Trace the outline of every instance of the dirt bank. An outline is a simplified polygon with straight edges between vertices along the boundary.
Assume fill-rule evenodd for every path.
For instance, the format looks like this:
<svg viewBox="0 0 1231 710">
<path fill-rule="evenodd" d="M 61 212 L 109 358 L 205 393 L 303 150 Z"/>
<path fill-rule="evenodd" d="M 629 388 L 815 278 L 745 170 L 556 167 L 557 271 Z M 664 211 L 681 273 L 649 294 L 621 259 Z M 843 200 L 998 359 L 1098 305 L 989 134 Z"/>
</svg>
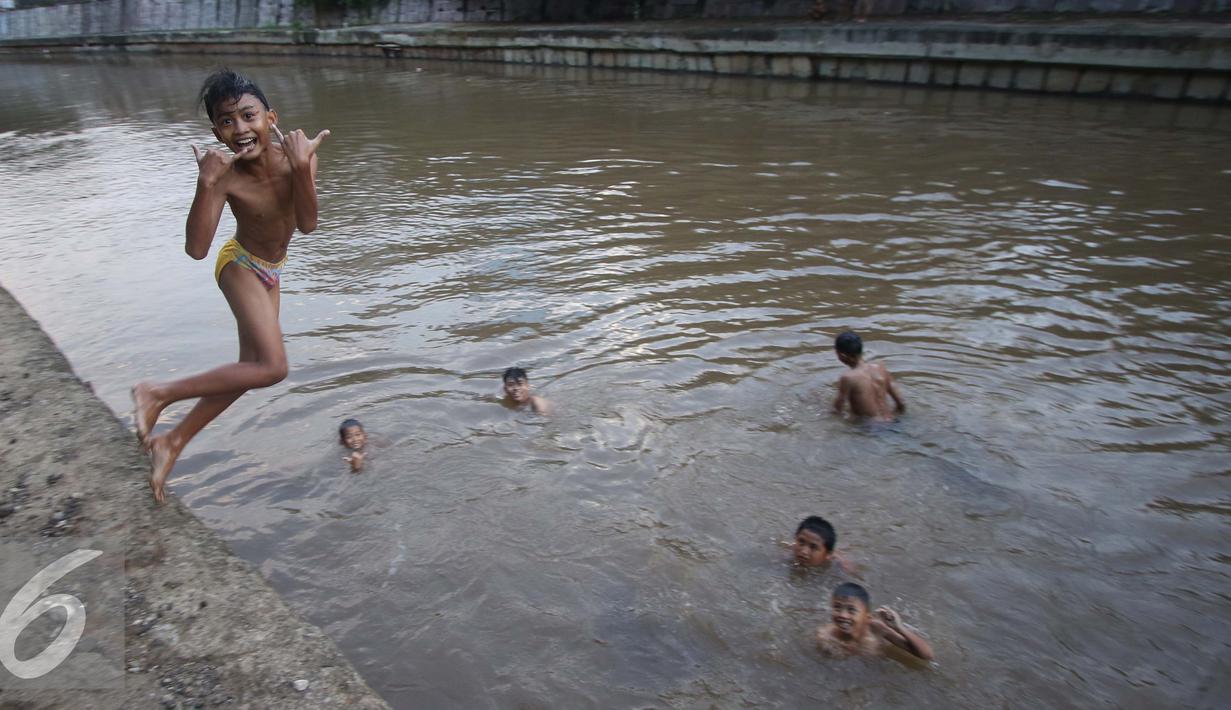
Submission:
<svg viewBox="0 0 1231 710">
<path fill-rule="evenodd" d="M 232 555 L 225 544 L 173 498 L 161 508 L 153 503 L 146 482 L 146 463 L 129 431 L 72 371 L 64 357 L 7 291 L 0 289 L 0 446 L 0 543 L 8 550 L 113 543 L 124 570 L 101 583 L 112 585 L 117 629 L 120 606 L 123 610 L 123 640 L 117 638 L 106 662 L 117 670 L 110 689 L 84 682 L 85 690 L 35 689 L 0 667 L 0 708 L 177 708 L 212 707 L 245 708 L 388 707 L 367 685 L 322 632 L 291 611 L 250 565 Z M 0 578 L 6 581 L 0 608 L 10 602 L 12 579 L 29 577 L 10 554 L 0 558 Z M 97 624 L 88 620 L 81 646 L 85 648 Z M 42 680 L 56 686 L 55 670 Z"/>
</svg>

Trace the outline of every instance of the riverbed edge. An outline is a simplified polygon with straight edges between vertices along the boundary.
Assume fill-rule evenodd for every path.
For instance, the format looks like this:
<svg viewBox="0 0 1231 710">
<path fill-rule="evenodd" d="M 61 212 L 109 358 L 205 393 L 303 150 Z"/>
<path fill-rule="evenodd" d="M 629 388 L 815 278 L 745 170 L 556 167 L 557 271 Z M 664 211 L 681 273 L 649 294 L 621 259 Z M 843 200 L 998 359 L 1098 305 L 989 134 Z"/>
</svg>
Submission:
<svg viewBox="0 0 1231 710">
<path fill-rule="evenodd" d="M 4 545 L 35 550 L 51 546 L 111 546 L 122 550 L 123 575 L 116 575 L 113 598 L 123 598 L 123 659 L 109 658 L 123 679 L 84 689 L 56 689 L 55 671 L 47 675 L 42 689 L 25 685 L 0 668 L 0 706 L 30 708 L 92 707 L 103 708 L 225 707 L 254 708 L 388 708 L 325 634 L 289 607 L 251 564 L 236 557 L 224 543 L 172 495 L 163 507 L 154 503 L 147 484 L 148 465 L 132 433 L 73 371 L 66 358 L 11 293 L 0 286 L 0 416 L 0 538 Z"/>
<path fill-rule="evenodd" d="M 667 71 L 804 80 L 837 80 L 1058 94 L 1231 103 L 1231 23 L 1223 21 L 1156 21 L 1128 18 L 1040 21 L 914 19 L 875 20 L 864 23 L 684 21 L 542 25 L 435 23 L 300 29 L 182 30 L 0 40 L 0 54 L 44 54 L 110 51 L 220 54 L 322 55 L 549 65 L 595 69 Z"/>
</svg>

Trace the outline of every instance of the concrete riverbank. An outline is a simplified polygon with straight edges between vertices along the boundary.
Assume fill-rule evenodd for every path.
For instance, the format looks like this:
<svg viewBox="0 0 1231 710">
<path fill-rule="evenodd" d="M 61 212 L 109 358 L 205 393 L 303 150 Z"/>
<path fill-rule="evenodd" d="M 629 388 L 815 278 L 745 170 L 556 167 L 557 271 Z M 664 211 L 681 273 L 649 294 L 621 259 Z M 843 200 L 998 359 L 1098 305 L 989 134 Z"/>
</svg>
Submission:
<svg viewBox="0 0 1231 710">
<path fill-rule="evenodd" d="M 291 610 L 249 564 L 233 556 L 222 541 L 173 498 L 164 506 L 154 505 L 146 483 L 147 467 L 132 434 L 72 371 L 62 354 L 6 290 L 0 293 L 0 446 L 0 543 L 7 552 L 1 563 L 6 593 L 0 605 L 8 604 L 14 590 L 30 575 L 19 568 L 11 550 L 35 551 L 53 544 L 72 547 L 115 546 L 123 570 L 84 590 L 87 622 L 83 650 L 110 611 L 123 635 L 104 653 L 98 672 L 82 681 L 60 682 L 53 670 L 40 688 L 21 681 L 0 667 L 0 706 L 27 708 L 184 708 L 216 706 L 238 708 L 387 708 L 326 636 Z M 90 597 L 113 585 L 113 608 Z"/>
<path fill-rule="evenodd" d="M 24 54 L 114 50 L 123 51 L 237 54 L 301 54 L 496 62 L 832 80 L 849 80 L 1071 94 L 1231 103 L 1231 23 L 1204 20 L 1092 19 L 1041 21 L 898 19 L 857 23 L 695 21 L 545 25 L 423 23 L 324 29 L 191 30 L 0 40 L 0 52 Z"/>
</svg>

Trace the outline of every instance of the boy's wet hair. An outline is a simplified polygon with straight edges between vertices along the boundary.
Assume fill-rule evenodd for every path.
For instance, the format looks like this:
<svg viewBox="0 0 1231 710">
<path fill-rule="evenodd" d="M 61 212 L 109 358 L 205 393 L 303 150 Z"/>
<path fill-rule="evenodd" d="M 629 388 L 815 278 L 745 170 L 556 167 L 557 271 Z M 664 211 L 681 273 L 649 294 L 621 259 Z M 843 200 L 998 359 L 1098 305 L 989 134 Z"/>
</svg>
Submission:
<svg viewBox="0 0 1231 710">
<path fill-rule="evenodd" d="M 261 90 L 252 80 L 238 73 L 226 68 L 222 68 L 211 74 L 205 81 L 200 92 L 199 100 L 203 105 L 210 121 L 214 122 L 214 111 L 219 103 L 230 100 L 237 100 L 245 94 L 251 94 L 261 101 L 266 110 L 270 110 L 270 104 Z"/>
<path fill-rule="evenodd" d="M 832 594 L 832 599 L 856 599 L 862 602 L 865 608 L 870 608 L 870 598 L 866 589 L 862 586 L 853 582 L 846 582 L 835 588 Z"/>
<path fill-rule="evenodd" d="M 518 367 L 510 367 L 503 372 L 502 377 L 502 382 L 507 382 L 511 380 L 528 380 L 527 372 L 523 369 Z"/>
<path fill-rule="evenodd" d="M 836 532 L 833 526 L 821 516 L 809 516 L 802 521 L 797 528 L 796 535 L 805 530 L 815 533 L 822 541 L 827 552 L 832 552 L 836 544 Z"/>
<path fill-rule="evenodd" d="M 861 337 L 854 332 L 848 330 L 838 335 L 835 340 L 834 346 L 836 351 L 842 354 L 852 357 L 859 357 L 862 353 L 863 347 Z"/>
<path fill-rule="evenodd" d="M 363 428 L 361 423 L 356 419 L 350 418 L 343 421 L 339 426 L 339 436 L 344 439 L 347 430 L 356 427 L 362 430 Z"/>
</svg>

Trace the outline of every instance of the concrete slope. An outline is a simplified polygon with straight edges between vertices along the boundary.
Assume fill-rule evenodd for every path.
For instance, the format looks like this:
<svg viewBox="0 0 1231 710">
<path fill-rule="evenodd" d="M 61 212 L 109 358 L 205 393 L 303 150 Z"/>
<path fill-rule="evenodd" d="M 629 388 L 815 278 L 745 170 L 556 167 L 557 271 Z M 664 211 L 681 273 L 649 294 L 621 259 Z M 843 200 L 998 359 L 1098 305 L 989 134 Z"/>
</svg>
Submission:
<svg viewBox="0 0 1231 710">
<path fill-rule="evenodd" d="M 73 373 L 63 355 L 7 291 L 0 289 L 0 524 L 0 609 L 29 575 L 14 552 L 34 554 L 56 548 L 114 546 L 116 573 L 76 589 L 85 597 L 87 622 L 81 646 L 100 658 L 97 673 L 71 682 L 57 679 L 57 670 L 36 681 L 22 681 L 0 666 L 0 708 L 170 708 L 181 707 L 276 708 L 387 708 L 328 638 L 288 607 L 249 563 L 243 561 L 175 499 L 160 507 L 154 503 L 147 485 L 147 465 L 130 430 Z M 117 632 L 112 642 L 91 643 L 91 635 L 100 632 L 110 604 Z"/>
</svg>

